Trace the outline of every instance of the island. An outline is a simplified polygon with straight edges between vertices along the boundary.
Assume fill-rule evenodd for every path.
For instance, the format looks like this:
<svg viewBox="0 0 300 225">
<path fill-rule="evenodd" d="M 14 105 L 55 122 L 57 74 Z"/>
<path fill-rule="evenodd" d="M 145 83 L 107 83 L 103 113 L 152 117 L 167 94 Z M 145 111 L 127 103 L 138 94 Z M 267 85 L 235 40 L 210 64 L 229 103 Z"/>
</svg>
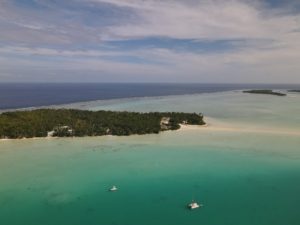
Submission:
<svg viewBox="0 0 300 225">
<path fill-rule="evenodd" d="M 267 90 L 247 90 L 243 91 L 243 93 L 258 94 L 265 94 L 279 96 L 286 96 L 286 94 L 279 92 L 274 92 L 273 90 L 269 90 L 265 89 Z"/>
<path fill-rule="evenodd" d="M 288 92 L 299 92 L 300 94 L 300 90 L 288 90 Z"/>
<path fill-rule="evenodd" d="M 107 111 L 94 111 L 70 109 L 39 109 L 30 111 L 23 111 L 5 112 L 0 115 L 0 139 L 14 139 L 40 137 L 76 137 L 91 136 L 114 135 L 122 136 L 136 134 L 146 134 L 157 133 L 168 130 L 176 130 L 180 128 L 180 124 L 204 125 L 203 115 L 199 113 L 165 112 L 148 112 L 150 113 Z"/>
</svg>

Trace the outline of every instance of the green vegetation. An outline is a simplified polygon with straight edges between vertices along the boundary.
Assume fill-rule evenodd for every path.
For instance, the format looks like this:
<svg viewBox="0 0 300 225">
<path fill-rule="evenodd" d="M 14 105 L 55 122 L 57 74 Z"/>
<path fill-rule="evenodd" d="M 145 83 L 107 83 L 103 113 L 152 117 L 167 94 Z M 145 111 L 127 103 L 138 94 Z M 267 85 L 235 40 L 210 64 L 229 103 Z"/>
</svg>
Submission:
<svg viewBox="0 0 300 225">
<path fill-rule="evenodd" d="M 300 94 L 300 90 L 288 90 L 288 92 L 299 92 Z"/>
<path fill-rule="evenodd" d="M 247 91 L 243 91 L 243 93 L 260 94 L 266 94 L 271 95 L 282 96 L 286 96 L 286 94 L 278 92 L 274 92 L 273 90 L 245 90 Z"/>
<path fill-rule="evenodd" d="M 62 137 L 73 136 L 86 136 L 115 135 L 147 134 L 152 133 L 158 133 L 164 130 L 175 130 L 179 128 L 181 123 L 200 125 L 205 125 L 202 114 L 190 113 L 162 112 L 141 113 L 133 112 L 92 111 L 69 109 L 37 109 L 39 110 L 27 111 L 23 111 L 7 112 L 0 114 L 0 138 L 18 138 L 45 137 L 49 135 Z"/>
</svg>

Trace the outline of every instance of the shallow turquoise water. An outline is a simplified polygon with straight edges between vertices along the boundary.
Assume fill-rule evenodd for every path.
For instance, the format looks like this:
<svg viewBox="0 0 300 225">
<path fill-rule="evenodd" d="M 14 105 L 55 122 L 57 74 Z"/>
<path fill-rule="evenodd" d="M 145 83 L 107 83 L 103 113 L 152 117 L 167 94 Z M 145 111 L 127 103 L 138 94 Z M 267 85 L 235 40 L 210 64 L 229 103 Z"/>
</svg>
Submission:
<svg viewBox="0 0 300 225">
<path fill-rule="evenodd" d="M 108 137 L 5 141 L 0 142 L 0 224 L 18 225 L 22 224 L 35 225 L 120 224 L 125 225 L 146 224 L 205 224 L 209 225 L 226 224 L 260 225 L 265 224 L 280 225 L 284 224 L 298 225 L 300 220 L 299 209 L 300 193 L 300 137 L 296 135 L 220 131 L 184 130 L 151 135 L 124 137 Z M 233 121 L 237 123 L 257 125 L 258 122 L 264 126 L 298 130 L 297 104 L 298 98 L 290 98 L 286 103 L 281 103 L 289 113 L 289 117 L 284 120 L 277 104 L 279 98 L 270 100 L 263 105 L 261 98 L 256 106 L 251 97 L 236 96 L 230 92 L 231 98 L 223 97 L 223 105 L 219 104 L 218 112 L 211 116 L 222 121 Z M 198 97 L 199 104 L 191 104 L 197 100 L 195 96 L 181 96 L 178 100 L 171 97 L 123 102 L 106 105 L 105 108 L 132 109 L 149 111 L 158 107 L 165 110 L 172 108 L 181 109 L 186 111 L 199 110 L 200 106 L 207 100 L 205 96 Z M 201 210 L 189 211 L 185 207 L 193 198 L 205 205 Z M 273 119 L 267 120 L 253 118 L 254 115 L 262 115 L 270 110 Z M 205 107 L 208 114 L 219 102 L 216 100 Z M 106 190 L 116 184 L 120 190 L 112 194 Z M 213 94 L 207 97 L 217 99 L 221 102 L 221 97 Z M 249 112 L 238 117 L 240 111 Z M 230 106 L 224 103 L 233 102 Z"/>
<path fill-rule="evenodd" d="M 118 100 L 92 102 L 78 105 L 76 104 L 70 106 L 96 110 L 103 109 L 108 110 L 149 111 L 173 111 L 196 112 L 200 112 L 207 116 L 223 120 L 232 123 L 244 123 L 248 125 L 252 124 L 273 127 L 286 127 L 290 129 L 300 129 L 300 94 L 297 93 L 289 94 L 285 97 L 281 97 L 268 95 L 262 95 L 246 94 L 239 91 L 235 91 L 231 92 L 205 94 L 174 96 Z"/>
</svg>

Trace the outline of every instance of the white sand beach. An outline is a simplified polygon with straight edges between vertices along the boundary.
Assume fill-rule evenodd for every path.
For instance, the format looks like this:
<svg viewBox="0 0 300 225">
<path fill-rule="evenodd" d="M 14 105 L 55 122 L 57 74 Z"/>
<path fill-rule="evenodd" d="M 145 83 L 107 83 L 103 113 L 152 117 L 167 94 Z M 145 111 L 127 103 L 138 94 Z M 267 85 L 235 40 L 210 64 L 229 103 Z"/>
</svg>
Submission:
<svg viewBox="0 0 300 225">
<path fill-rule="evenodd" d="M 205 117 L 206 124 L 204 125 L 192 125 L 180 124 L 181 127 L 180 127 L 179 131 L 193 130 L 197 130 L 203 132 L 220 132 L 218 131 L 227 132 L 225 131 L 232 132 L 254 133 L 274 134 L 275 135 L 287 135 L 300 136 L 300 130 L 291 129 L 279 127 L 276 131 L 276 127 L 267 127 L 254 124 L 249 125 L 249 124 L 236 123 L 232 124 L 228 123 L 209 117 Z"/>
</svg>

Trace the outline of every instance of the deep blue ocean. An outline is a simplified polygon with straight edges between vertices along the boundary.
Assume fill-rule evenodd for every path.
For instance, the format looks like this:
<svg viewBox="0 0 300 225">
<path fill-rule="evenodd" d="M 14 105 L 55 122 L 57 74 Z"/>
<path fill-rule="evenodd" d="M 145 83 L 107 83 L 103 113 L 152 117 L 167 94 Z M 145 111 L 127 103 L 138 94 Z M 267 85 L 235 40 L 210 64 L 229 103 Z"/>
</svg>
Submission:
<svg viewBox="0 0 300 225">
<path fill-rule="evenodd" d="M 55 105 L 70 103 L 96 100 L 117 99 L 121 98 L 142 97 L 191 94 L 202 93 L 208 93 L 228 91 L 254 88 L 283 89 L 299 89 L 300 85 L 260 84 L 181 84 L 137 83 L 71 83 L 4 83 L 0 83 L 0 109 L 10 109 Z"/>
</svg>

